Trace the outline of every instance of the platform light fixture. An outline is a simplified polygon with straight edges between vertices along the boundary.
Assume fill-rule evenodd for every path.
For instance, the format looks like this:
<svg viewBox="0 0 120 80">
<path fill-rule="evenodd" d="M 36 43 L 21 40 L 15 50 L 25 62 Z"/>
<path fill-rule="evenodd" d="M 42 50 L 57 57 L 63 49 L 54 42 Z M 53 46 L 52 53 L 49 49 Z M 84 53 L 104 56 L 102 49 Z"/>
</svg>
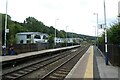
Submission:
<svg viewBox="0 0 120 80">
<path fill-rule="evenodd" d="M 54 41 L 55 39 L 54 43 L 56 47 L 56 24 L 57 20 L 58 20 L 60 19 L 55 19 L 55 36 Z"/>
</svg>

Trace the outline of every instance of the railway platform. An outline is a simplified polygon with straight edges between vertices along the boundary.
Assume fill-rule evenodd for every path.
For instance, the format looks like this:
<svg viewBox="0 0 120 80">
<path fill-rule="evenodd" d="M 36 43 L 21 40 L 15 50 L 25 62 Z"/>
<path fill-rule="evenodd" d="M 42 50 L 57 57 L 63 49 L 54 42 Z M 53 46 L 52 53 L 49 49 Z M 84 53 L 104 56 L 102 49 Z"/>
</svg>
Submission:
<svg viewBox="0 0 120 80">
<path fill-rule="evenodd" d="M 6 62 L 17 60 L 19 60 L 25 58 L 36 56 L 43 54 L 57 52 L 67 50 L 78 47 L 81 45 L 77 45 L 73 46 L 65 47 L 53 49 L 42 50 L 40 51 L 29 52 L 16 55 L 10 55 L 4 56 L 0 56 L 0 62 L 3 62 L 1 63 Z"/>
<path fill-rule="evenodd" d="M 70 80 L 68 79 L 72 80 L 77 79 L 77 80 L 81 79 L 80 80 L 84 78 L 84 79 L 88 79 L 92 80 L 94 79 L 103 80 L 107 80 L 105 79 L 112 80 L 110 79 L 115 80 L 119 80 L 120 78 L 120 67 L 118 67 L 112 66 L 109 62 L 109 65 L 106 65 L 105 62 L 105 58 L 101 51 L 95 46 L 90 46 L 88 50 L 86 52 L 80 59 L 77 63 L 72 69 L 68 75 L 66 76 L 65 80 Z"/>
<path fill-rule="evenodd" d="M 119 80 L 120 78 L 120 67 L 118 67 L 112 66 L 109 62 L 109 65 L 106 65 L 105 62 L 105 58 L 101 51 L 95 46 L 90 46 L 86 52 L 79 60 L 69 73 L 66 77 L 65 80 L 74 80 L 78 79 L 76 80 L 86 79 L 91 80 L 95 79 L 102 80 L 107 80 L 105 79 L 112 80 L 110 79 L 115 80 Z M 41 51 L 33 52 L 22 54 L 21 53 L 21 57 L 17 55 L 13 56 L 10 56 L 12 58 L 10 59 L 7 58 L 8 56 L 1 56 L 3 57 L 2 60 L 3 61 L 8 61 L 21 58 L 25 57 L 26 56 L 22 56 L 24 55 L 29 56 L 38 55 L 40 54 L 52 52 L 62 50 L 69 49 L 77 47 L 80 47 L 78 46 L 70 46 L 72 47 L 68 47 L 53 49 L 45 50 Z"/>
</svg>

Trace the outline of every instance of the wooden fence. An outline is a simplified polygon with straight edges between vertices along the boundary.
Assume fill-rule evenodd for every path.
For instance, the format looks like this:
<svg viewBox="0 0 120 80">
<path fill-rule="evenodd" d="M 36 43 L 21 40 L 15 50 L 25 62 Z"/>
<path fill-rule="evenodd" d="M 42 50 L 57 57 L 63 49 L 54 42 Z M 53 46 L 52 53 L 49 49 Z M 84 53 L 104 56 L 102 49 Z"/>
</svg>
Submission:
<svg viewBox="0 0 120 80">
<path fill-rule="evenodd" d="M 38 51 L 46 49 L 57 48 L 64 47 L 67 45 L 64 43 L 57 43 L 55 47 L 54 43 L 51 44 L 47 43 L 38 43 L 36 44 L 15 44 L 13 45 L 15 54 L 19 54 L 29 52 Z M 68 43 L 67 46 L 78 45 L 75 43 L 71 44 L 73 43 Z M 9 54 L 9 45 L 6 50 L 7 54 L 8 56 Z M 2 51 L 2 54 L 0 55 L 2 55 L 4 51 Z"/>
<path fill-rule="evenodd" d="M 28 52 L 37 51 L 45 49 L 49 48 L 48 47 L 48 43 L 41 43 L 37 44 L 17 44 L 13 45 L 15 53 L 17 54 L 22 53 Z"/>
</svg>

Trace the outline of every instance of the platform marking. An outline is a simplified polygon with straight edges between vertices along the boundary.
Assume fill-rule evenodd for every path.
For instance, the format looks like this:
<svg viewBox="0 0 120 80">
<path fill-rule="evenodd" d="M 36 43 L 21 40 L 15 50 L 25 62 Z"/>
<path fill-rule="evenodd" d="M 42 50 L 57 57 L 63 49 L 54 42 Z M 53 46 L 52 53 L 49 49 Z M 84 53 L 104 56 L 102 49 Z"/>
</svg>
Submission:
<svg viewBox="0 0 120 80">
<path fill-rule="evenodd" d="M 93 46 L 91 46 L 89 51 L 90 53 L 87 65 L 85 73 L 84 78 L 93 78 Z"/>
<path fill-rule="evenodd" d="M 76 64 L 69 73 L 65 78 L 64 80 L 68 79 L 68 78 L 83 78 L 84 76 L 83 77 L 79 77 L 79 74 L 78 77 L 76 74 L 75 77 L 73 76 L 72 76 L 77 68 L 77 66 L 78 68 L 83 58 L 85 58 L 85 57 L 89 51 L 90 50 L 90 46 L 88 49 L 82 56 Z M 77 76 L 77 77 L 76 77 L 76 76 Z"/>
</svg>

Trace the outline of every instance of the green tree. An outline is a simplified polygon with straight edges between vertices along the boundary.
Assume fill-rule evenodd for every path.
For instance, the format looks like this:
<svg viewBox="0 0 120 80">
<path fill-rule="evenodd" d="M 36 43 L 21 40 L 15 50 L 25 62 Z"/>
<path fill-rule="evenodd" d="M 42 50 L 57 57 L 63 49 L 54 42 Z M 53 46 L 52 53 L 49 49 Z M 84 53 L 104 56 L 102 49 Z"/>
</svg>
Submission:
<svg viewBox="0 0 120 80">
<path fill-rule="evenodd" d="M 16 34 L 20 32 L 24 32 L 28 31 L 28 30 L 19 24 L 13 21 L 12 21 L 10 25 L 9 23 L 8 29 L 9 27 L 9 32 L 7 37 L 9 38 L 9 43 L 14 43 L 15 45 L 16 41 Z"/>
<path fill-rule="evenodd" d="M 59 37 L 61 38 L 65 38 L 65 34 L 66 34 L 64 30 L 60 30 L 59 33 Z"/>
<path fill-rule="evenodd" d="M 116 23 L 113 25 L 111 25 L 111 28 L 107 30 L 108 43 L 113 44 L 120 44 L 120 23 Z M 104 43 L 104 39 L 105 35 L 104 33 L 101 38 L 100 36 L 99 40 L 98 38 L 99 42 L 100 43 Z"/>
<path fill-rule="evenodd" d="M 50 34 L 52 35 L 49 35 L 48 40 L 50 49 L 51 48 L 55 47 L 54 46 L 54 35 Z"/>
<path fill-rule="evenodd" d="M 50 26 L 49 30 L 49 34 L 50 34 L 54 35 L 55 33 L 55 28 L 52 26 Z"/>
<path fill-rule="evenodd" d="M 120 23 L 118 24 L 116 24 L 112 25 L 112 26 L 108 31 L 108 37 L 109 43 L 116 44 L 120 44 Z"/>
<path fill-rule="evenodd" d="M 49 26 L 44 25 L 44 23 L 40 21 L 39 21 L 33 17 L 27 17 L 24 21 L 23 23 L 18 22 L 16 21 L 12 21 L 10 16 L 8 15 L 7 14 L 8 18 L 7 16 L 8 23 L 7 28 L 9 29 L 9 33 L 7 35 L 7 44 L 12 43 L 14 43 L 15 45 L 16 41 L 16 34 L 20 32 L 38 32 L 47 33 L 49 36 L 50 41 L 49 39 L 50 44 L 51 43 L 54 43 L 55 32 L 55 28 L 52 26 L 49 27 Z M 4 43 L 4 38 L 5 28 L 4 30 L 5 22 L 5 14 L 0 13 L 0 16 L 2 16 L 2 43 Z M 57 35 L 57 37 L 61 38 L 65 38 L 66 36 L 66 32 L 64 30 L 60 30 L 60 31 L 56 29 Z M 67 37 L 72 38 L 72 34 L 74 38 L 85 37 L 85 35 L 75 34 L 77 33 L 71 33 L 67 32 Z"/>
<path fill-rule="evenodd" d="M 16 33 L 20 32 L 29 31 L 27 29 L 22 26 L 17 22 L 16 21 L 12 21 L 10 16 L 8 14 L 7 17 L 7 29 L 9 29 L 9 34 L 8 32 L 6 36 L 7 44 L 14 43 L 15 45 L 16 41 Z M 4 42 L 4 38 L 5 34 L 4 36 L 5 32 L 5 14 L 2 14 L 1 12 L 0 16 L 2 16 L 2 46 Z"/>
</svg>

